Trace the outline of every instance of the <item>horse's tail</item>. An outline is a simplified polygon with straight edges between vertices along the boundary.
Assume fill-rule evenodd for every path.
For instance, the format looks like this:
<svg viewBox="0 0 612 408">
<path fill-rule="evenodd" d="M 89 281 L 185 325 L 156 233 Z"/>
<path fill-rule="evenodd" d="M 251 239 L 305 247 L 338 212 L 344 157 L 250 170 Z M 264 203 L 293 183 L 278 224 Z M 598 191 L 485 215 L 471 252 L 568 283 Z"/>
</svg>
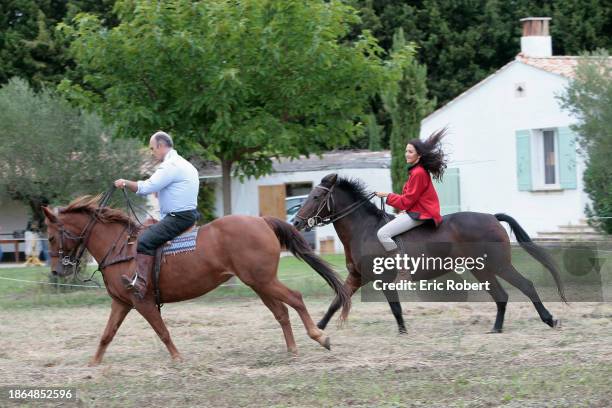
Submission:
<svg viewBox="0 0 612 408">
<path fill-rule="evenodd" d="M 557 287 L 560 296 L 563 301 L 567 303 L 564 292 L 564 289 L 557 266 L 553 258 L 542 248 L 534 243 L 524 229 L 520 226 L 516 220 L 507 214 L 500 213 L 495 215 L 496 219 L 501 222 L 507 222 L 520 245 L 522 247 L 531 255 L 548 269 L 552 275 Z"/>
<path fill-rule="evenodd" d="M 342 311 L 340 317 L 340 322 L 347 319 L 351 304 L 351 297 L 340 278 L 328 263 L 316 255 L 302 236 L 295 227 L 286 222 L 274 217 L 265 216 L 262 217 L 275 233 L 281 245 L 291 252 L 295 256 L 305 262 L 310 266 L 332 287 L 339 299 L 342 307 Z"/>
</svg>

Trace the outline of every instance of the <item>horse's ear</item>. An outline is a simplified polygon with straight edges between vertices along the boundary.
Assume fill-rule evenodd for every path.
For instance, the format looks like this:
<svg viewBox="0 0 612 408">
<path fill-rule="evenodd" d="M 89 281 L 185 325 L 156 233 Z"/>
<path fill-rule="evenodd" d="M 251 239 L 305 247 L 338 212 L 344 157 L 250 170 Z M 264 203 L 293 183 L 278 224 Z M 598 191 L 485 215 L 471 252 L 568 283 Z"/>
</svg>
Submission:
<svg viewBox="0 0 612 408">
<path fill-rule="evenodd" d="M 321 184 L 326 185 L 324 186 L 330 187 L 336 183 L 338 175 L 336 173 L 332 173 L 327 175 L 321 180 Z"/>
<path fill-rule="evenodd" d="M 42 209 L 44 213 L 46 218 L 52 223 L 57 223 L 57 221 L 58 221 L 56 216 L 48 207 L 42 206 Z"/>
</svg>

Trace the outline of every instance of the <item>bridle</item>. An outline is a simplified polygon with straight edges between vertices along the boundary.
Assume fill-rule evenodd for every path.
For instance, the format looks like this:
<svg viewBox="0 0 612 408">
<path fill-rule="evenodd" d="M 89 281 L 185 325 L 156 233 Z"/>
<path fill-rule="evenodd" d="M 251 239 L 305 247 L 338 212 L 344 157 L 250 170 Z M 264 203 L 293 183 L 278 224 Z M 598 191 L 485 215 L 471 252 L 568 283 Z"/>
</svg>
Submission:
<svg viewBox="0 0 612 408">
<path fill-rule="evenodd" d="M 333 214 L 334 208 L 333 192 L 335 184 L 330 188 L 318 184 L 314 189 L 321 189 L 326 191 L 326 197 L 319 205 L 315 214 L 307 218 L 303 217 L 298 214 L 294 217 L 306 222 L 308 228 L 324 226 L 334 222 L 350 214 L 363 205 L 371 200 L 376 194 L 372 192 L 362 199 Z M 327 208 L 329 215 L 325 217 L 321 217 L 320 215 L 324 208 Z M 381 206 L 384 206 L 384 204 L 381 197 Z"/>
<path fill-rule="evenodd" d="M 65 268 L 72 267 L 76 271 L 80 263 L 86 245 L 84 245 L 91 232 L 94 223 L 92 218 L 80 235 L 76 235 L 64 228 L 64 226 L 60 224 L 59 233 L 59 248 L 57 252 L 49 252 L 49 255 L 60 259 L 59 262 L 60 270 L 56 271 L 61 277 Z M 69 254 L 64 255 L 64 240 L 67 239 L 79 242 Z"/>
<path fill-rule="evenodd" d="M 72 273 L 76 276 L 83 254 L 86 249 L 88 241 L 94 226 L 98 221 L 97 212 L 107 205 L 116 187 L 112 186 L 109 190 L 107 190 L 101 199 L 96 214 L 93 214 L 88 222 L 79 235 L 76 235 L 70 231 L 64 228 L 62 223 L 59 227 L 59 248 L 57 252 L 49 252 L 50 257 L 51 256 L 60 258 L 57 274 L 61 276 L 66 276 L 69 274 L 63 274 L 65 268 L 73 268 Z M 77 241 L 77 245 L 73 248 L 71 252 L 65 255 L 64 246 L 64 239 Z"/>
</svg>

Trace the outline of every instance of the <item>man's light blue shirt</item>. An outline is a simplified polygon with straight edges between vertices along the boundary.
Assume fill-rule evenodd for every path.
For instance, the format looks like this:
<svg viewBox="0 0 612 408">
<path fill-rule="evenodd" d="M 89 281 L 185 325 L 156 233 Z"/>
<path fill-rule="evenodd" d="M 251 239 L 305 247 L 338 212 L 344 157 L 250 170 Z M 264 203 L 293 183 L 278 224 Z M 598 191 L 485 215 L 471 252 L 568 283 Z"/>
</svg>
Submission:
<svg viewBox="0 0 612 408">
<path fill-rule="evenodd" d="M 161 164 L 151 177 L 144 181 L 137 181 L 138 189 L 136 193 L 140 195 L 146 195 L 157 192 L 162 220 L 168 213 L 192 210 L 197 209 L 197 200 L 199 188 L 199 178 L 197 169 L 190 163 L 178 154 L 176 150 L 172 149 L 166 153 Z"/>
</svg>

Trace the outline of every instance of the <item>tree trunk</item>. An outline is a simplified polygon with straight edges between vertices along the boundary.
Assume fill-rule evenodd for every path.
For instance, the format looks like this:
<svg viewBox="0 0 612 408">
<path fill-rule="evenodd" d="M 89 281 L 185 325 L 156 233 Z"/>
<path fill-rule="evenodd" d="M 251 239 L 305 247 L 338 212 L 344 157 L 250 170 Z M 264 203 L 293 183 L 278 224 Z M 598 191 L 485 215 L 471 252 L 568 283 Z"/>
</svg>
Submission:
<svg viewBox="0 0 612 408">
<path fill-rule="evenodd" d="M 28 201 L 30 207 L 32 220 L 38 227 L 41 232 L 46 232 L 46 226 L 44 221 L 45 219 L 44 213 L 42 210 L 42 206 L 45 206 L 49 204 L 49 201 L 45 198 L 38 197 L 34 198 L 30 198 Z"/>
<path fill-rule="evenodd" d="M 222 179 L 223 201 L 223 207 L 224 215 L 228 215 L 232 213 L 231 204 L 231 171 L 232 161 L 228 160 L 221 160 L 222 170 Z"/>
</svg>

